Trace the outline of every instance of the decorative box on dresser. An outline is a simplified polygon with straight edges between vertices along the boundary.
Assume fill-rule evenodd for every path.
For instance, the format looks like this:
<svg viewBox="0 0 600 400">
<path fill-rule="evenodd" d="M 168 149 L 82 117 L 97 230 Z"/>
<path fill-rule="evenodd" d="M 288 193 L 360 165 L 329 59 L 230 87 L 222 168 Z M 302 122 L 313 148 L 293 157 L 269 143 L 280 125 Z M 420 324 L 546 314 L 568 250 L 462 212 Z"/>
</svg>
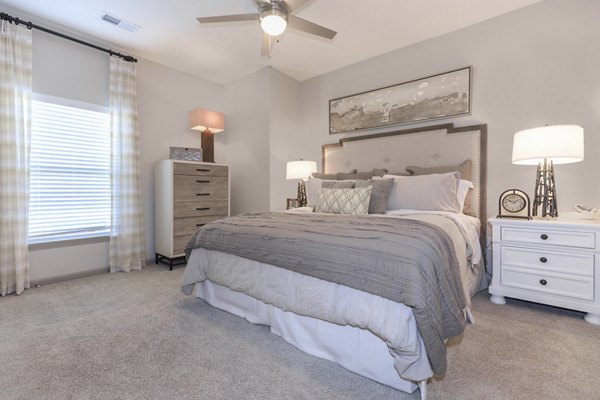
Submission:
<svg viewBox="0 0 600 400">
<path fill-rule="evenodd" d="M 585 321 L 600 326 L 600 224 L 592 220 L 514 220 L 490 218 L 489 223 L 492 228 L 492 282 L 489 288 L 490 300 L 496 304 L 505 304 L 505 296 L 570 309 L 586 312 Z"/>
<path fill-rule="evenodd" d="M 229 216 L 229 167 L 225 165 L 187 161 L 169 160 L 163 160 L 157 164 L 155 172 L 155 217 L 156 263 L 163 262 L 172 268 L 175 264 L 185 262 L 184 248 L 186 244 L 199 227 L 214 220 Z"/>
</svg>

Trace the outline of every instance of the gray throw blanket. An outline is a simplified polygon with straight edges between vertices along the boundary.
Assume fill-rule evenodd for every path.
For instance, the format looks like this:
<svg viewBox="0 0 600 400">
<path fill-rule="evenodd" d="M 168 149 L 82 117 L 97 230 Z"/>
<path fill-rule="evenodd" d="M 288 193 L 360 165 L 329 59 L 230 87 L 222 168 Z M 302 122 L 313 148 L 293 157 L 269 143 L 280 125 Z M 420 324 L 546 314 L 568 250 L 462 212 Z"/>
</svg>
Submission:
<svg viewBox="0 0 600 400">
<path fill-rule="evenodd" d="M 466 305 L 459 269 L 452 241 L 444 231 L 437 226 L 420 221 L 400 218 L 289 213 L 261 213 L 243 215 L 211 222 L 196 232 L 185 249 L 188 258 L 192 249 L 201 247 L 288 269 L 295 272 L 343 285 L 389 299 L 411 307 L 426 348 L 430 363 L 435 374 L 442 375 L 447 370 L 445 339 L 461 334 L 465 326 L 463 311 Z"/>
</svg>

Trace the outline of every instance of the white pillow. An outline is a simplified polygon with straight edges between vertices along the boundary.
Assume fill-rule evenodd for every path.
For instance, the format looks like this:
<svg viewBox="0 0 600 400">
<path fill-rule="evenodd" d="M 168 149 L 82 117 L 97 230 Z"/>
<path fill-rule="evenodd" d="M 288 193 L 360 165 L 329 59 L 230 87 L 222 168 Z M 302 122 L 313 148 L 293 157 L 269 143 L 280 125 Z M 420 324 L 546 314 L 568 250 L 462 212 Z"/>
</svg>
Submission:
<svg viewBox="0 0 600 400">
<path fill-rule="evenodd" d="M 461 213 L 463 212 L 464 208 L 465 201 L 470 189 L 474 189 L 474 187 L 473 183 L 467 180 L 461 179 L 458 185 L 457 194 L 457 199 L 459 204 L 459 208 Z"/>
<path fill-rule="evenodd" d="M 460 175 L 457 171 L 443 174 L 435 174 L 415 176 L 404 176 L 384 175 L 384 178 L 394 178 L 394 183 L 388 201 L 387 210 L 404 209 L 430 211 L 450 211 L 460 213 L 462 210 L 459 203 L 457 195 L 457 191 Z"/>
<path fill-rule="evenodd" d="M 312 207 L 316 206 L 317 197 L 323 181 L 323 179 L 315 178 L 314 179 L 311 175 L 305 183 L 307 202 L 307 206 Z"/>
</svg>

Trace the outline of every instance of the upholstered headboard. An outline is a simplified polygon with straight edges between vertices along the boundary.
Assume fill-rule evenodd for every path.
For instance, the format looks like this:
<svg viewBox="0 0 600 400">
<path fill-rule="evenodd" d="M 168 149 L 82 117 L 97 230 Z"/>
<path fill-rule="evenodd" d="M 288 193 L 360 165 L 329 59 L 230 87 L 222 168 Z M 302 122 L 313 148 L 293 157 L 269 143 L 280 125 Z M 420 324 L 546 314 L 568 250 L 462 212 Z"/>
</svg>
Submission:
<svg viewBox="0 0 600 400">
<path fill-rule="evenodd" d="M 486 154 L 487 124 L 482 124 L 455 128 L 451 123 L 384 133 L 343 138 L 338 143 L 322 145 L 322 157 L 323 173 L 345 172 L 354 168 L 359 171 L 370 171 L 374 168 L 384 168 L 391 172 L 403 172 L 408 165 L 425 167 L 457 165 L 468 159 L 472 160 L 472 179 L 475 189 L 471 195 L 472 207 L 482 224 L 482 232 L 486 225 Z"/>
</svg>

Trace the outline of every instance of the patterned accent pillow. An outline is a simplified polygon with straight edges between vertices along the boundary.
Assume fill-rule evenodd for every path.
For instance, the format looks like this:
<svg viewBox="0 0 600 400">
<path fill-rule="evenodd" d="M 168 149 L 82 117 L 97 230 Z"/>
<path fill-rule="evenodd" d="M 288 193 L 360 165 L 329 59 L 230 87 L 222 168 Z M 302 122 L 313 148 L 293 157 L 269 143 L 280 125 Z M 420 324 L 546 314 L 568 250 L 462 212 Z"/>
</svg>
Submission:
<svg viewBox="0 0 600 400">
<path fill-rule="evenodd" d="M 323 180 L 318 178 L 309 177 L 309 178 L 305 184 L 306 190 L 307 202 L 307 206 L 311 207 L 315 207 L 317 200 L 318 194 L 321 188 L 321 187 L 332 188 L 354 188 L 354 181 Z"/>
<path fill-rule="evenodd" d="M 354 189 L 326 188 L 322 188 L 318 195 L 315 212 L 338 214 L 346 214 L 361 215 L 368 214 L 370 198 L 371 196 L 372 186 Z"/>
</svg>

